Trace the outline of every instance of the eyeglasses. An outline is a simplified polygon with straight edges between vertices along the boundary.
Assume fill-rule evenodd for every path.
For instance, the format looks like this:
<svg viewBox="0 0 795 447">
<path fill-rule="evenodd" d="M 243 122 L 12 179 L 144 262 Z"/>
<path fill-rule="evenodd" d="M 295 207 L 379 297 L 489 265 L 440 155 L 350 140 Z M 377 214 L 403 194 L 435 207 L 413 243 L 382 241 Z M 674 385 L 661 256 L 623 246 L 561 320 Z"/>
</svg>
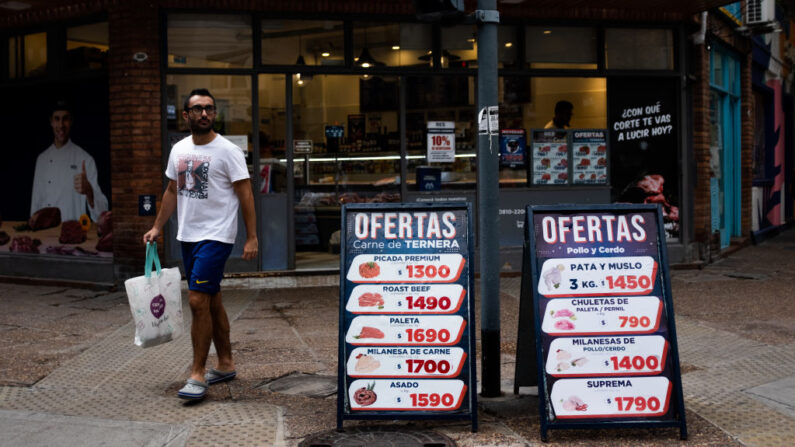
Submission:
<svg viewBox="0 0 795 447">
<path fill-rule="evenodd" d="M 213 105 L 202 106 L 198 105 L 195 105 L 186 109 L 193 114 L 198 116 L 202 114 L 202 111 L 206 111 L 207 115 L 213 115 L 216 111 L 216 107 Z"/>
</svg>

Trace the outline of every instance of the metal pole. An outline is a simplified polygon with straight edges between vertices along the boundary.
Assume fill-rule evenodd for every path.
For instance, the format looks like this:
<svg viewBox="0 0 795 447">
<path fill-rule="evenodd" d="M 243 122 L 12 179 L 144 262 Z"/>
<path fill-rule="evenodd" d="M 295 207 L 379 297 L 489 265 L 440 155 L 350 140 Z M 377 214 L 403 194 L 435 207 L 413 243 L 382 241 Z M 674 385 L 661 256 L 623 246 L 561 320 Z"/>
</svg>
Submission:
<svg viewBox="0 0 795 447">
<path fill-rule="evenodd" d="M 481 338 L 482 382 L 481 395 L 485 397 L 501 396 L 500 371 L 501 364 L 500 355 L 499 249 L 498 226 L 498 217 L 499 181 L 497 129 L 491 129 L 496 132 L 478 132 L 477 196 L 481 305 Z M 478 110 L 485 110 L 488 120 L 488 107 L 497 105 L 498 96 L 497 81 L 497 25 L 499 21 L 499 14 L 496 7 L 496 0 L 478 0 L 475 15 L 478 25 L 478 84 L 477 92 Z"/>
</svg>

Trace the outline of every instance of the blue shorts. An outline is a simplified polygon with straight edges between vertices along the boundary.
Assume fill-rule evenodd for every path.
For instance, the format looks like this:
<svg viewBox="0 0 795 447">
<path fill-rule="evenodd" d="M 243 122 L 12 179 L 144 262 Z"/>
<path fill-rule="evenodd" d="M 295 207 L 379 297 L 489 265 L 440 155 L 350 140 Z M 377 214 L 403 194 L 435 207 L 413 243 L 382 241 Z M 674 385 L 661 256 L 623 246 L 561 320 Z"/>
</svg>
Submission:
<svg viewBox="0 0 795 447">
<path fill-rule="evenodd" d="M 216 241 L 209 240 L 197 242 L 181 242 L 185 273 L 189 290 L 213 295 L 219 292 L 225 264 L 232 250 L 233 245 Z"/>
</svg>

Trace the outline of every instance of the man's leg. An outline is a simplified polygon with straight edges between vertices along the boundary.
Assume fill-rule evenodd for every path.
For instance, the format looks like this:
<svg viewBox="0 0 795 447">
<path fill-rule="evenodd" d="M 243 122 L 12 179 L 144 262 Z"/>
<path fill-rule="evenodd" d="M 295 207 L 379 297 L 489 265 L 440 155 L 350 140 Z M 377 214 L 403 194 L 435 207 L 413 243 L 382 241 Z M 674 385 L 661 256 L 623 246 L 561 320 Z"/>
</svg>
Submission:
<svg viewBox="0 0 795 447">
<path fill-rule="evenodd" d="M 230 324 L 222 300 L 222 293 L 220 291 L 210 297 L 210 310 L 212 321 L 212 339 L 215 346 L 218 357 L 218 363 L 216 368 L 221 371 L 234 371 L 235 367 L 232 356 L 230 337 Z"/>
<path fill-rule="evenodd" d="M 197 291 L 189 290 L 189 302 L 193 318 L 192 321 L 191 333 L 193 348 L 193 361 L 190 378 L 204 382 L 205 367 L 210 345 L 213 335 L 213 323 L 211 315 L 211 295 Z"/>
</svg>

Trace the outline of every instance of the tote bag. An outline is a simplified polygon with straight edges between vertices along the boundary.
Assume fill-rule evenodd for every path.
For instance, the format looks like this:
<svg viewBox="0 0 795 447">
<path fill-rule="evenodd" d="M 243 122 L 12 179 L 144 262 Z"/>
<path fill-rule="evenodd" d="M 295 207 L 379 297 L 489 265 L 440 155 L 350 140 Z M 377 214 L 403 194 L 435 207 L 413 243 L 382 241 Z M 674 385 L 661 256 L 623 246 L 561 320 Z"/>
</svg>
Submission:
<svg viewBox="0 0 795 447">
<path fill-rule="evenodd" d="M 156 243 L 147 243 L 144 275 L 126 280 L 125 286 L 136 329 L 134 343 L 144 348 L 158 345 L 176 339 L 184 332 L 180 282 L 182 278 L 178 268 L 161 269 Z M 152 272 L 153 263 L 156 271 L 153 276 Z"/>
</svg>

